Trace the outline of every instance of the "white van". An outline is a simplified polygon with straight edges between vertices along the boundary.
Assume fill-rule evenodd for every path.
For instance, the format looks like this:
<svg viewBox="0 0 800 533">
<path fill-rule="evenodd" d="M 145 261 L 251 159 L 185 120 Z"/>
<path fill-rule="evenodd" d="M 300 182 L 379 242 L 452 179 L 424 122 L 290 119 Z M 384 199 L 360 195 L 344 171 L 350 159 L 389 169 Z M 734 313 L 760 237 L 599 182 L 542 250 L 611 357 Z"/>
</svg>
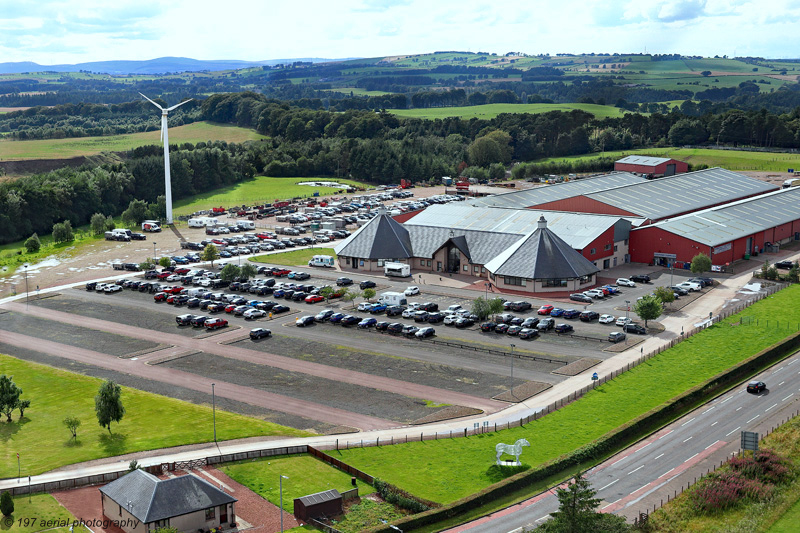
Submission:
<svg viewBox="0 0 800 533">
<path fill-rule="evenodd" d="M 128 229 L 118 228 L 111 231 L 112 235 L 118 240 L 128 238 L 125 240 L 130 240 L 132 232 Z"/>
<path fill-rule="evenodd" d="M 255 222 L 250 220 L 238 220 L 237 222 L 236 220 L 236 225 L 245 229 L 251 230 L 255 229 Z"/>
<path fill-rule="evenodd" d="M 316 255 L 308 262 L 308 266 L 324 267 L 329 268 L 334 268 L 334 257 L 327 255 Z"/>
<path fill-rule="evenodd" d="M 161 232 L 160 222 L 156 220 L 146 220 L 141 223 L 141 227 L 142 231 L 151 232 Z"/>
<path fill-rule="evenodd" d="M 407 305 L 407 301 L 406 297 L 403 293 L 395 292 L 383 292 L 378 298 L 378 302 L 388 305 Z"/>
</svg>

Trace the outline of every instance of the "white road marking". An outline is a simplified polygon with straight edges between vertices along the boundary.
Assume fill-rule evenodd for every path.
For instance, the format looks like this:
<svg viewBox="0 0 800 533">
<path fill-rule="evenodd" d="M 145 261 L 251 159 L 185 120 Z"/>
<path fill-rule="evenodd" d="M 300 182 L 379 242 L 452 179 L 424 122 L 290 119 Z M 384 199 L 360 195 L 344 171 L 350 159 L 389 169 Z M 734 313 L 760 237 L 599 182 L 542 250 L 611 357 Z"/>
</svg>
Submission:
<svg viewBox="0 0 800 533">
<path fill-rule="evenodd" d="M 698 455 L 699 455 L 699 451 L 698 453 L 696 453 L 692 456 L 686 460 L 685 459 L 684 463 L 689 461 Z"/>
<path fill-rule="evenodd" d="M 659 477 L 659 478 L 664 477 L 671 473 L 675 468 L 672 468 L 660 476 Z"/>
<path fill-rule="evenodd" d="M 793 393 L 790 394 L 782 399 L 781 401 L 785 401 L 786 400 L 795 394 Z"/>
<path fill-rule="evenodd" d="M 665 455 L 664 453 L 663 453 L 659 455 L 654 458 L 655 459 L 657 459 Z"/>
<path fill-rule="evenodd" d="M 718 421 L 715 421 L 715 422 L 711 424 L 711 428 L 712 427 L 717 424 L 718 424 Z"/>
<path fill-rule="evenodd" d="M 734 411 L 738 411 L 737 412 L 743 408 L 743 406 L 741 406 Z"/>
<path fill-rule="evenodd" d="M 681 425 L 681 427 L 682 427 L 693 421 L 696 418 L 694 417 L 690 419 Z"/>
<path fill-rule="evenodd" d="M 741 426 L 738 427 L 725 435 L 727 436 L 725 437 L 729 436 L 734 433 L 740 429 L 741 429 Z"/>
<path fill-rule="evenodd" d="M 631 494 L 633 494 L 647 487 L 651 483 L 648 483 L 646 484 L 632 492 Z"/>
<path fill-rule="evenodd" d="M 730 400 L 734 398 L 732 397 L 730 397 L 726 399 L 721 402 L 721 403 L 725 403 Z"/>
<path fill-rule="evenodd" d="M 641 466 L 633 470 L 626 475 L 630 475 L 635 472 L 643 468 L 644 468 L 645 465 L 641 465 Z"/>
<path fill-rule="evenodd" d="M 675 430 L 670 430 L 670 431 L 660 437 L 659 436 L 659 440 L 665 437 L 673 432 Z"/>
<path fill-rule="evenodd" d="M 793 364 L 797 362 L 799 360 L 794 360 L 790 362 L 786 365 L 788 366 Z"/>
<path fill-rule="evenodd" d="M 721 441 L 718 440 L 716 441 L 705 448 L 706 449 L 708 449 L 713 446 L 719 442 Z"/>
<path fill-rule="evenodd" d="M 693 438 L 693 436 L 690 436 L 690 437 L 682 441 L 684 443 L 685 443 Z"/>
<path fill-rule="evenodd" d="M 637 450 L 636 450 L 637 452 L 642 450 L 647 447 L 651 445 L 653 443 L 652 441 L 647 444 L 643 446 Z"/>
<path fill-rule="evenodd" d="M 778 386 L 780 386 L 784 384 L 786 382 L 784 381 L 778 384 Z"/>
<path fill-rule="evenodd" d="M 777 406 L 778 405 L 777 403 L 773 405 L 765 410 L 765 412 L 767 412 Z"/>
<path fill-rule="evenodd" d="M 619 481 L 619 479 L 615 479 L 615 480 L 605 486 L 601 487 L 602 488 L 597 489 L 598 492 L 607 488 Z"/>
<path fill-rule="evenodd" d="M 616 503 L 622 499 L 620 498 L 608 504 L 601 509 L 601 510 L 606 508 Z"/>
<path fill-rule="evenodd" d="M 706 412 L 708 412 L 716 408 L 716 406 L 712 406 L 714 407 L 710 407 L 709 410 L 708 408 Z"/>
<path fill-rule="evenodd" d="M 760 416 L 761 415 L 757 415 L 755 416 L 746 422 L 746 423 L 750 423 L 751 422 Z"/>
</svg>

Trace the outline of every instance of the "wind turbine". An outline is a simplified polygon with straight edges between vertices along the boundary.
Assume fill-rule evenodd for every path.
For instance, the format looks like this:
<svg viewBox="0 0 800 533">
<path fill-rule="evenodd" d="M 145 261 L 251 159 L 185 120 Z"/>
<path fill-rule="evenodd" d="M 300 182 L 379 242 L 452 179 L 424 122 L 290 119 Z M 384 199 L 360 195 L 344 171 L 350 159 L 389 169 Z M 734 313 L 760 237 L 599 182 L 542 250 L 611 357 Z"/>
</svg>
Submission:
<svg viewBox="0 0 800 533">
<path fill-rule="evenodd" d="M 165 108 L 161 106 L 146 96 L 141 93 L 139 94 L 162 111 L 161 128 L 161 139 L 163 140 L 164 150 L 165 178 L 166 202 L 166 216 L 168 225 L 173 223 L 172 206 L 171 180 L 170 173 L 169 149 L 168 134 L 168 112 L 173 110 L 193 99 L 186 100 L 178 104 L 171 107 Z"/>
</svg>

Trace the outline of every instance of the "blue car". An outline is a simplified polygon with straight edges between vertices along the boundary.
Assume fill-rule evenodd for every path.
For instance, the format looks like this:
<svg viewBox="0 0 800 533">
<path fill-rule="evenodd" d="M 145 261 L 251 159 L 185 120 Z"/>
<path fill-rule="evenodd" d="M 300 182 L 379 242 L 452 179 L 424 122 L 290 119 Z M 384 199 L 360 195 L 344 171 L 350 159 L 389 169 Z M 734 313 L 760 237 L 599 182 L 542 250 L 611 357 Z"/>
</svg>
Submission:
<svg viewBox="0 0 800 533">
<path fill-rule="evenodd" d="M 329 322 L 336 324 L 336 323 L 340 323 L 342 320 L 346 315 L 343 313 L 335 313 L 329 316 Z"/>
<path fill-rule="evenodd" d="M 283 298 L 285 294 L 286 291 L 283 289 L 278 289 L 273 292 L 273 297 L 278 298 Z"/>
<path fill-rule="evenodd" d="M 177 264 L 189 264 L 189 260 L 184 257 L 180 256 L 173 256 L 171 259 Z"/>
<path fill-rule="evenodd" d="M 573 309 L 566 309 L 561 316 L 564 318 L 570 319 L 579 317 L 580 313 L 580 311 Z"/>
<path fill-rule="evenodd" d="M 559 317 L 564 315 L 565 310 L 560 308 L 553 308 L 550 313 L 551 318 L 552 317 Z"/>
<path fill-rule="evenodd" d="M 377 319 L 373 317 L 368 317 L 370 318 L 365 318 L 360 321 L 357 325 L 359 328 L 365 328 L 374 327 L 377 323 Z"/>
<path fill-rule="evenodd" d="M 369 310 L 370 313 L 374 314 L 378 314 L 383 312 L 387 309 L 387 305 L 382 303 L 375 303 Z"/>
<path fill-rule="evenodd" d="M 250 300 L 247 304 L 248 306 L 255 307 L 262 302 L 259 300 Z"/>
<path fill-rule="evenodd" d="M 602 289 L 609 290 L 609 294 L 616 294 L 620 292 L 619 289 L 613 286 L 609 285 L 605 285 L 600 288 Z"/>
</svg>

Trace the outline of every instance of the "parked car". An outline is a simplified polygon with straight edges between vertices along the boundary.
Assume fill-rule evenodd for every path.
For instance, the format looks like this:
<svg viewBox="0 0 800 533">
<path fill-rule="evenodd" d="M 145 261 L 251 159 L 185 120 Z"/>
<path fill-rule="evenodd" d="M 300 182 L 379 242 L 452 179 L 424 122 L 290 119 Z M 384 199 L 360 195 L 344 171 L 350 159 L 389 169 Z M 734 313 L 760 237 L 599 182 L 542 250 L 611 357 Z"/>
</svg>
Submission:
<svg viewBox="0 0 800 533">
<path fill-rule="evenodd" d="M 493 331 L 497 333 L 505 334 L 509 328 L 510 326 L 511 325 L 504 323 L 500 323 L 502 324 L 497 324 Z"/>
<path fill-rule="evenodd" d="M 438 304 L 430 302 L 426 302 L 421 304 L 420 304 L 419 308 L 420 310 L 424 310 L 430 312 L 434 312 L 438 311 L 439 307 Z"/>
<path fill-rule="evenodd" d="M 432 323 L 437 323 L 442 322 L 444 318 L 444 314 L 437 312 L 433 312 L 435 313 L 429 313 L 427 318 L 427 322 Z"/>
<path fill-rule="evenodd" d="M 378 331 L 385 331 L 389 328 L 390 323 L 386 321 L 380 321 L 375 324 L 375 329 Z"/>
<path fill-rule="evenodd" d="M 606 314 L 600 315 L 599 322 L 599 323 L 604 324 L 612 324 L 615 322 L 616 318 L 612 315 Z"/>
<path fill-rule="evenodd" d="M 645 327 L 639 324 L 630 323 L 623 326 L 623 331 L 627 333 L 646 334 L 647 332 Z"/>
<path fill-rule="evenodd" d="M 373 281 L 369 280 L 365 280 L 360 282 L 359 287 L 362 291 L 368 288 L 375 288 L 377 284 Z"/>
<path fill-rule="evenodd" d="M 361 320 L 357 325 L 360 328 L 365 328 L 374 327 L 377 323 L 377 319 L 373 317 L 369 317 Z"/>
<path fill-rule="evenodd" d="M 382 313 L 386 310 L 388 306 L 386 304 L 382 303 L 379 302 L 372 305 L 368 310 L 371 314 L 378 314 Z"/>
<path fill-rule="evenodd" d="M 519 333 L 523 328 L 520 326 L 516 325 L 512 325 L 506 330 L 506 334 L 512 336 L 517 336 Z"/>
<path fill-rule="evenodd" d="M 333 313 L 328 317 L 328 321 L 331 323 L 336 324 L 341 323 L 341 320 L 347 315 L 343 313 Z"/>
<path fill-rule="evenodd" d="M 271 336 L 271 332 L 269 329 L 261 328 L 255 328 L 250 331 L 249 334 L 250 339 L 255 340 Z"/>
<path fill-rule="evenodd" d="M 623 332 L 610 332 L 608 336 L 608 340 L 611 342 L 616 343 L 622 341 L 626 339 L 626 334 Z"/>
<path fill-rule="evenodd" d="M 411 325 L 407 325 L 402 328 L 402 334 L 406 336 L 413 336 L 419 329 L 418 327 Z"/>
<path fill-rule="evenodd" d="M 296 326 L 301 327 L 306 327 L 306 326 L 314 324 L 315 320 L 314 321 L 314 316 L 310 315 L 307 315 L 299 317 L 296 320 Z"/>
<path fill-rule="evenodd" d="M 765 382 L 761 381 L 750 381 L 745 389 L 749 393 L 753 393 L 757 394 L 766 390 L 766 386 Z"/>
<path fill-rule="evenodd" d="M 420 338 L 424 338 L 429 337 L 435 335 L 435 329 L 432 327 L 424 327 L 415 332 L 415 337 Z"/>
<path fill-rule="evenodd" d="M 429 313 L 428 312 L 423 310 L 419 310 L 419 311 L 414 312 L 413 317 L 414 321 L 417 322 L 426 322 L 428 318 Z"/>
<path fill-rule="evenodd" d="M 284 305 L 275 305 L 271 310 L 271 312 L 276 314 L 286 312 L 287 312 L 291 309 L 288 306 Z"/>
<path fill-rule="evenodd" d="M 195 315 L 190 321 L 192 326 L 195 327 L 200 327 L 204 326 L 205 322 L 210 319 L 210 317 L 202 315 Z"/>
<path fill-rule="evenodd" d="M 341 277 L 336 280 L 336 285 L 339 286 L 346 286 L 351 285 L 353 284 L 353 280 L 349 278 L 345 277 Z"/>
<path fill-rule="evenodd" d="M 580 311 L 579 311 L 575 309 L 567 309 L 562 316 L 563 316 L 563 318 L 569 319 L 578 318 L 580 315 Z"/>
<path fill-rule="evenodd" d="M 494 331 L 494 330 L 497 326 L 497 324 L 493 322 L 485 322 L 480 325 L 480 330 L 485 332 L 489 332 Z"/>
<path fill-rule="evenodd" d="M 474 325 L 474 320 L 470 317 L 459 317 L 455 322 L 455 327 L 458 328 L 465 328 L 470 327 Z"/>
<path fill-rule="evenodd" d="M 559 317 L 563 316 L 564 310 L 565 309 L 559 308 L 555 308 L 551 310 L 550 315 L 552 317 Z"/>
<path fill-rule="evenodd" d="M 508 313 L 504 313 L 500 315 L 499 314 L 498 318 L 500 322 L 507 324 L 509 324 L 516 316 L 512 314 Z"/>
<path fill-rule="evenodd" d="M 699 291 L 702 289 L 702 285 L 698 283 L 687 281 L 677 285 L 677 287 L 682 288 L 688 291 Z"/>
<path fill-rule="evenodd" d="M 222 328 L 228 326 L 228 321 L 222 318 L 211 318 L 206 321 L 204 325 L 206 329 L 210 331 L 213 330 Z"/>
<path fill-rule="evenodd" d="M 460 318 L 462 318 L 458 315 L 454 314 L 449 314 L 444 316 L 443 323 L 445 325 L 454 325 L 456 321 Z"/>
<path fill-rule="evenodd" d="M 514 301 L 516 302 L 511 302 L 508 308 L 511 310 L 518 312 L 523 312 L 528 310 L 532 308 L 532 306 L 529 302 L 523 301 Z"/>
<path fill-rule="evenodd" d="M 689 294 L 689 292 L 687 289 L 677 286 L 669 286 L 671 287 L 667 287 L 672 290 L 672 291 L 680 296 L 685 296 Z"/>
<path fill-rule="evenodd" d="M 559 323 L 554 328 L 554 329 L 557 333 L 561 333 L 561 334 L 573 332 L 574 330 L 573 326 L 571 324 Z"/>
<path fill-rule="evenodd" d="M 187 314 L 183 314 L 185 315 L 180 315 L 175 317 L 176 323 L 180 326 L 187 325 L 191 325 L 191 322 L 194 317 L 195 319 L 195 315 Z"/>
<path fill-rule="evenodd" d="M 409 286 L 404 292 L 405 297 L 406 296 L 411 296 L 420 294 L 420 290 L 419 287 L 415 286 Z"/>
<path fill-rule="evenodd" d="M 606 295 L 602 290 L 598 289 L 590 289 L 588 290 L 583 292 L 583 294 L 590 297 L 591 298 L 597 299 L 604 298 Z"/>
<path fill-rule="evenodd" d="M 640 275 L 636 275 L 630 276 L 630 278 L 629 279 L 634 282 L 645 283 L 650 283 L 651 279 L 649 275 L 643 274 L 638 274 Z"/>
<path fill-rule="evenodd" d="M 580 302 L 585 303 L 592 303 L 593 301 L 591 297 L 586 295 L 582 293 L 573 293 L 575 294 L 570 294 L 569 299 L 571 300 Z"/>
<path fill-rule="evenodd" d="M 696 277 L 688 279 L 688 281 L 698 283 L 702 285 L 704 287 L 708 286 L 712 286 L 712 288 L 714 284 L 714 280 L 713 278 L 705 277 Z"/>
<path fill-rule="evenodd" d="M 582 321 L 587 322 L 598 319 L 599 318 L 599 314 L 597 312 L 593 311 L 584 311 L 579 315 L 579 319 Z"/>
<path fill-rule="evenodd" d="M 340 324 L 343 326 L 347 326 L 354 325 L 361 321 L 361 317 L 351 315 L 347 315 L 341 319 Z"/>
<path fill-rule="evenodd" d="M 538 330 L 531 328 L 522 328 L 517 336 L 522 339 L 529 339 L 534 338 L 538 336 Z"/>
<path fill-rule="evenodd" d="M 266 311 L 256 308 L 250 308 L 244 312 L 242 316 L 246 319 L 250 320 L 266 316 Z"/>
<path fill-rule="evenodd" d="M 794 266 L 794 262 L 789 260 L 782 260 L 784 261 L 775 262 L 774 267 L 778 269 L 790 270 Z"/>
<path fill-rule="evenodd" d="M 388 306 L 386 309 L 386 315 L 389 316 L 394 316 L 401 315 L 405 309 L 405 307 L 398 305 L 391 305 L 393 306 Z"/>
<path fill-rule="evenodd" d="M 615 324 L 618 326 L 624 326 L 633 322 L 634 321 L 630 318 L 621 316 L 616 320 Z"/>
<path fill-rule="evenodd" d="M 387 328 L 387 332 L 394 334 L 402 333 L 403 329 L 404 329 L 404 325 L 400 323 L 391 323 Z"/>
<path fill-rule="evenodd" d="M 308 279 L 311 277 L 309 273 L 303 272 L 293 272 L 286 276 L 290 279 L 293 279 L 297 281 L 300 281 Z"/>
<path fill-rule="evenodd" d="M 540 319 L 537 317 L 529 317 L 522 321 L 520 325 L 524 328 L 535 328 L 538 323 Z"/>
<path fill-rule="evenodd" d="M 317 303 L 324 301 L 324 297 L 317 295 L 309 295 L 304 298 L 304 302 L 312 304 Z"/>
<path fill-rule="evenodd" d="M 542 315 L 549 315 L 552 310 L 553 308 L 554 310 L 554 306 L 552 305 L 546 304 L 548 305 L 542 305 L 537 312 L 537 314 Z"/>
<path fill-rule="evenodd" d="M 334 311 L 330 309 L 325 309 L 323 310 L 322 310 L 314 317 L 317 322 L 323 322 L 328 321 L 329 317 L 334 314 Z"/>
<path fill-rule="evenodd" d="M 551 318 L 545 318 L 540 321 L 536 326 L 539 331 L 546 331 L 555 328 L 555 320 Z"/>
</svg>

